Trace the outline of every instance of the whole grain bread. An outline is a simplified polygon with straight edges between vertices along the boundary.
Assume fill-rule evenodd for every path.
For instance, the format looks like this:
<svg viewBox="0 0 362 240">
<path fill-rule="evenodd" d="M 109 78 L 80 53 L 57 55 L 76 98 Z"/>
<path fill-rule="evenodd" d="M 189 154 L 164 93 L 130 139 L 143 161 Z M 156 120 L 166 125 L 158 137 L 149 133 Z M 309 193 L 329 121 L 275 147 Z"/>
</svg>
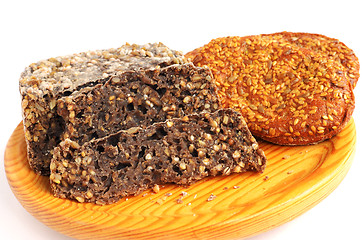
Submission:
<svg viewBox="0 0 362 240">
<path fill-rule="evenodd" d="M 313 144 L 332 137 L 340 132 L 350 119 L 354 109 L 354 99 L 353 88 L 356 84 L 359 76 L 359 62 L 353 51 L 337 40 L 320 35 L 304 33 L 283 33 L 266 34 L 243 37 L 227 37 L 215 39 L 204 46 L 184 55 L 198 66 L 208 65 L 213 73 L 223 107 L 236 109 L 243 114 L 250 130 L 254 135 L 271 142 L 283 145 L 298 145 Z"/>
<path fill-rule="evenodd" d="M 71 99 L 71 95 L 81 89 L 94 87 L 95 85 L 104 83 L 113 75 L 126 71 L 136 71 L 142 69 L 152 69 L 177 64 L 184 63 L 184 57 L 180 52 L 172 50 L 161 43 L 145 44 L 146 45 L 127 44 L 115 49 L 110 49 L 84 52 L 67 56 L 52 58 L 34 63 L 27 67 L 21 75 L 19 84 L 22 101 L 22 110 L 25 138 L 27 145 L 27 156 L 31 167 L 35 172 L 45 175 L 49 175 L 49 166 L 53 153 L 53 149 L 62 140 L 61 136 L 66 126 L 62 117 L 57 114 L 57 100 L 68 95 Z"/>
<path fill-rule="evenodd" d="M 57 114 L 61 116 L 65 123 L 65 128 L 61 136 L 61 139 L 69 138 L 80 145 L 93 139 L 103 137 L 109 134 L 133 127 L 138 127 L 147 126 L 157 122 L 164 121 L 171 118 L 178 118 L 196 112 L 206 111 L 213 112 L 220 108 L 219 100 L 215 91 L 215 87 L 210 70 L 206 68 L 195 67 L 191 62 L 184 64 L 176 64 L 162 68 L 133 71 L 126 71 L 112 76 L 104 83 L 89 87 L 85 87 L 68 96 L 60 98 L 57 102 Z"/>
<path fill-rule="evenodd" d="M 174 183 L 184 185 L 188 185 L 207 176 L 214 176 L 219 174 L 228 175 L 234 172 L 254 171 L 261 172 L 265 169 L 266 157 L 249 131 L 241 114 L 231 109 L 224 109 L 212 113 L 204 112 L 153 124 L 146 128 L 135 127 L 88 142 L 81 146 L 69 139 L 62 141 L 54 151 L 54 156 L 50 165 L 51 173 L 50 177 L 51 187 L 56 197 L 74 199 L 80 202 L 92 202 L 98 204 L 108 204 L 116 202 L 123 197 L 140 194 L 144 190 L 151 188 L 156 184 Z"/>
</svg>

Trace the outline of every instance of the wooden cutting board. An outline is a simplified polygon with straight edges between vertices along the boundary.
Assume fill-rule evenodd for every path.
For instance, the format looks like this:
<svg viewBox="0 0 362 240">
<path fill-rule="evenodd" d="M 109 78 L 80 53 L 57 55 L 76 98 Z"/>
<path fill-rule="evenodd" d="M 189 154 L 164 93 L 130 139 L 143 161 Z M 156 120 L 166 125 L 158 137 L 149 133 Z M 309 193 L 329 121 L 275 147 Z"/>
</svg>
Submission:
<svg viewBox="0 0 362 240">
<path fill-rule="evenodd" d="M 29 168 L 26 157 L 26 145 L 24 139 L 22 124 L 17 127 L 9 140 L 5 153 L 5 166 L 7 178 L 12 190 L 19 201 L 32 215 L 48 226 L 66 235 L 80 239 L 227 239 L 248 237 L 273 228 L 293 219 L 314 206 L 331 193 L 343 179 L 351 165 L 355 150 L 356 134 L 354 121 L 352 119 L 342 132 L 334 138 L 316 145 L 293 147 L 279 146 L 260 141 L 260 146 L 265 152 L 268 162 L 266 170 L 263 174 L 253 173 L 234 174 L 229 176 L 223 176 L 208 178 L 187 188 L 174 185 L 166 185 L 161 187 L 160 192 L 156 194 L 148 190 L 141 195 L 124 199 L 115 204 L 103 206 L 87 203 L 78 203 L 74 201 L 55 198 L 51 195 L 49 181 L 47 177 L 37 175 Z M 217 196 L 213 201 L 207 201 L 211 194 Z M 182 198 L 182 203 L 176 203 L 182 194 L 187 195 Z"/>
</svg>

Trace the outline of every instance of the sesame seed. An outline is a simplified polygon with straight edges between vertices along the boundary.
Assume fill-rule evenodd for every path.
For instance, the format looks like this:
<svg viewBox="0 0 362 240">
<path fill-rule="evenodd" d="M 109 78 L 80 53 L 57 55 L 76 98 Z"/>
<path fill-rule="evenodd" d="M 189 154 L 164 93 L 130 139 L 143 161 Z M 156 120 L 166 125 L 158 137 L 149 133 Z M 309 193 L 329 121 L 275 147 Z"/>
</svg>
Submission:
<svg viewBox="0 0 362 240">
<path fill-rule="evenodd" d="M 269 134 L 272 136 L 276 135 L 275 134 L 275 129 L 274 128 L 270 128 L 269 130 Z"/>
<path fill-rule="evenodd" d="M 311 126 L 311 130 L 314 132 L 316 132 L 316 127 L 315 126 Z"/>
</svg>

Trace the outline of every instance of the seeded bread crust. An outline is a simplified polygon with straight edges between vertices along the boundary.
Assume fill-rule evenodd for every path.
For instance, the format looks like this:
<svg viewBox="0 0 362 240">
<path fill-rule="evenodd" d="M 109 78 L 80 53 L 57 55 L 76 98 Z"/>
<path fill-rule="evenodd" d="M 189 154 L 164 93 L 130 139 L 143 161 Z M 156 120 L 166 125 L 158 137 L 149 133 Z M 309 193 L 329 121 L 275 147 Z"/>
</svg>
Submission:
<svg viewBox="0 0 362 240">
<path fill-rule="evenodd" d="M 133 127 L 143 127 L 172 118 L 177 118 L 197 112 L 205 111 L 214 112 L 220 108 L 219 100 L 215 91 L 215 87 L 210 70 L 206 68 L 195 67 L 191 62 L 184 64 L 177 64 L 162 68 L 149 70 L 129 71 L 117 74 L 109 78 L 106 83 L 97 85 L 91 88 L 87 87 L 74 93 L 67 97 L 60 98 L 57 103 L 57 111 L 64 121 L 66 126 L 61 139 L 69 138 L 80 145 L 93 139 L 103 137 L 109 134 Z"/>
<path fill-rule="evenodd" d="M 126 71 L 142 69 L 149 69 L 168 66 L 174 64 L 185 63 L 183 55 L 179 52 L 171 50 L 161 43 L 153 43 L 155 44 L 135 45 L 126 44 L 119 48 L 84 52 L 77 54 L 48 59 L 29 65 L 21 75 L 19 86 L 22 99 L 22 111 L 25 137 L 27 144 L 27 154 L 30 166 L 36 172 L 43 175 L 49 175 L 49 165 L 53 152 L 53 148 L 62 140 L 60 136 L 65 127 L 64 121 L 57 113 L 57 100 L 65 96 L 69 96 L 78 90 L 84 88 L 85 85 L 90 88 L 98 83 L 107 81 L 109 77 L 117 73 Z"/>
<path fill-rule="evenodd" d="M 220 98 L 223 107 L 235 109 L 243 114 L 250 130 L 254 135 L 270 142 L 283 145 L 299 145 L 314 144 L 332 137 L 340 132 L 350 119 L 354 109 L 354 100 L 353 89 L 359 77 L 359 65 L 358 60 L 354 53 L 338 40 L 319 35 L 300 33 L 284 33 L 268 34 L 244 37 L 228 37 L 215 39 L 204 46 L 186 54 L 196 66 L 208 65 L 214 76 Z"/>
<path fill-rule="evenodd" d="M 259 147 L 255 139 L 249 131 L 241 114 L 231 109 L 225 109 L 211 113 L 205 112 L 193 115 L 186 116 L 181 119 L 173 118 L 164 122 L 156 123 L 146 128 L 133 128 L 109 135 L 104 138 L 93 140 L 80 147 L 76 142 L 66 139 L 54 151 L 54 156 L 50 165 L 51 173 L 50 177 L 51 187 L 56 197 L 74 199 L 80 202 L 92 202 L 98 204 L 108 204 L 116 202 L 122 197 L 139 194 L 143 191 L 152 187 L 156 184 L 174 183 L 184 185 L 188 185 L 208 176 L 214 176 L 219 174 L 228 175 L 234 172 L 254 171 L 261 172 L 265 169 L 266 159 L 264 153 Z"/>
<path fill-rule="evenodd" d="M 345 77 L 349 80 L 354 89 L 360 76 L 359 72 L 360 66 L 359 61 L 353 50 L 349 48 L 342 42 L 337 39 L 328 37 L 320 34 L 301 33 L 287 32 L 279 32 L 281 33 L 269 34 L 264 34 L 261 36 L 279 35 L 284 38 L 288 42 L 292 42 L 295 46 L 312 50 L 312 51 L 327 57 L 339 63 L 341 63 L 344 68 Z"/>
</svg>

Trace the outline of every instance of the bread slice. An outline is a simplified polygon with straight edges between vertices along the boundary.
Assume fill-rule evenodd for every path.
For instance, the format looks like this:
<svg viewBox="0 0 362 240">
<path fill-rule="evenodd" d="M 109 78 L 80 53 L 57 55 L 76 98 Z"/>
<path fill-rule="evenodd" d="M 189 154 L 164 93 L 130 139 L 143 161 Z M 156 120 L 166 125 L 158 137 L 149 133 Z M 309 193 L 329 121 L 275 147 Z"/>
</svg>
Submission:
<svg viewBox="0 0 362 240">
<path fill-rule="evenodd" d="M 152 69 L 165 67 L 174 64 L 181 64 L 185 62 L 182 53 L 171 50 L 161 43 L 153 43 L 155 44 L 135 45 L 127 44 L 115 49 L 110 49 L 84 52 L 67 56 L 52 58 L 31 64 L 21 75 L 19 83 L 20 91 L 22 99 L 22 111 L 25 137 L 27 144 L 27 154 L 30 166 L 35 172 L 45 175 L 49 175 L 49 166 L 52 156 L 54 147 L 62 140 L 62 135 L 65 128 L 65 122 L 62 117 L 57 114 L 57 103 L 58 99 L 67 96 L 71 99 L 73 94 L 81 89 L 94 87 L 95 85 L 105 83 L 111 76 L 127 71 L 137 71 L 141 69 Z"/>
<path fill-rule="evenodd" d="M 195 67 L 192 63 L 184 64 L 176 64 L 163 68 L 133 71 L 127 71 L 110 77 L 108 81 L 103 84 L 98 84 L 92 87 L 86 87 L 72 94 L 71 96 L 60 98 L 57 103 L 57 114 L 61 116 L 65 123 L 65 129 L 61 136 L 61 139 L 69 138 L 80 145 L 93 139 L 103 137 L 109 134 L 133 127 L 143 127 L 172 118 L 178 118 L 196 112 L 200 112 L 204 110 L 211 112 L 216 111 L 220 106 L 215 87 L 210 70 L 206 68 Z"/>
<path fill-rule="evenodd" d="M 74 141 L 67 139 L 60 143 L 54 151 L 54 156 L 50 165 L 51 173 L 50 177 L 51 187 L 56 197 L 74 199 L 80 202 L 90 202 L 98 204 L 108 204 L 116 202 L 123 197 L 138 194 L 147 189 L 151 188 L 156 184 L 174 183 L 184 185 L 189 185 L 200 179 L 221 174 L 226 175 L 248 171 L 262 172 L 265 168 L 266 158 L 255 139 L 249 131 L 241 114 L 229 109 L 224 109 L 212 113 L 204 112 L 179 118 L 175 118 L 154 124 L 146 128 L 140 128 L 136 127 L 113 134 L 100 139 L 92 140 L 80 146 Z"/>
</svg>

